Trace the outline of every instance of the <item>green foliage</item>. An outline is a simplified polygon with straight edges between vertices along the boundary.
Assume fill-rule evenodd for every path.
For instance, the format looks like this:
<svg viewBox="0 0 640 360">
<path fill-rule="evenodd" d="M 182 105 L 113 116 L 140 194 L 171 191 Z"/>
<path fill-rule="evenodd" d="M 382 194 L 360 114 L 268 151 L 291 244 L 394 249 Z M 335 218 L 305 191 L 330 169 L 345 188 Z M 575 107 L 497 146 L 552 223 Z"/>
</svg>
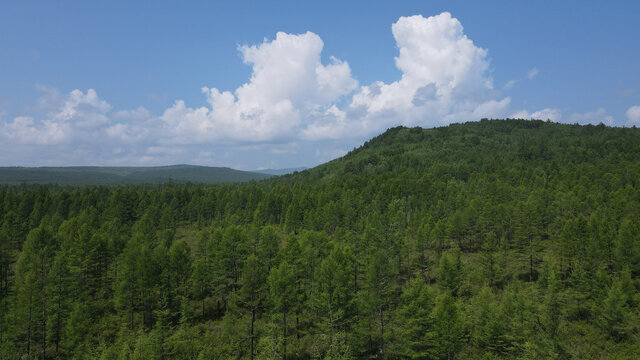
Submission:
<svg viewBox="0 0 640 360">
<path fill-rule="evenodd" d="M 454 296 L 458 296 L 460 292 L 461 287 L 464 283 L 464 275 L 462 265 L 460 250 L 456 247 L 449 252 L 443 255 L 440 260 L 438 283 L 443 289 L 450 292 Z"/>
<path fill-rule="evenodd" d="M 326 335 L 326 348 L 318 347 L 317 351 L 328 354 L 329 358 L 335 358 L 334 353 L 343 353 L 344 349 L 345 334 L 351 329 L 353 320 L 356 314 L 355 294 L 352 284 L 353 264 L 355 260 L 349 250 L 334 246 L 334 248 L 319 266 L 315 275 L 314 294 L 309 301 L 312 309 L 319 314 L 316 324 L 320 333 Z"/>
<path fill-rule="evenodd" d="M 313 169 L 255 183 L 210 185 L 170 183 L 159 185 L 69 187 L 28 185 L 0 186 L 0 359 L 30 358 L 123 359 L 358 359 L 446 359 L 635 358 L 640 351 L 640 226 L 640 134 L 638 129 L 567 125 L 525 120 L 487 120 L 432 129 L 396 127 L 342 157 Z"/>
<path fill-rule="evenodd" d="M 473 313 L 473 325 L 472 340 L 479 348 L 487 350 L 495 354 L 505 354 L 509 352 L 508 341 L 509 330 L 508 326 L 509 320 L 503 310 L 501 305 L 495 298 L 495 296 L 490 289 L 485 287 L 476 298 L 472 305 Z"/>
<path fill-rule="evenodd" d="M 436 336 L 432 314 L 435 300 L 432 292 L 422 278 L 414 278 L 407 285 L 403 291 L 400 303 L 396 312 L 396 321 L 399 334 L 398 345 L 399 355 L 411 359 L 423 359 L 435 357 L 438 344 L 436 342 Z"/>
<path fill-rule="evenodd" d="M 634 269 L 638 269 L 640 262 L 640 250 L 639 235 L 640 231 L 637 220 L 635 223 L 630 219 L 627 218 L 621 223 L 616 241 L 616 258 L 618 261 L 618 267 L 621 269 L 627 268 Z"/>
<path fill-rule="evenodd" d="M 440 358 L 453 359 L 462 346 L 465 341 L 465 330 L 463 320 L 458 309 L 455 298 L 445 292 L 437 301 L 433 313 L 435 331 L 437 347 L 437 353 Z"/>
<path fill-rule="evenodd" d="M 64 338 L 64 347 L 68 356 L 72 358 L 81 358 L 91 350 L 91 338 L 87 336 L 91 330 L 91 320 L 89 316 L 89 310 L 87 307 L 80 304 L 76 304 L 70 314 L 67 321 L 64 331 L 63 340 Z"/>
<path fill-rule="evenodd" d="M 280 344 L 281 348 L 280 352 L 286 357 L 287 353 L 287 339 L 288 335 L 287 330 L 288 328 L 287 315 L 296 304 L 297 297 L 297 293 L 294 268 L 285 260 L 280 263 L 278 267 L 273 268 L 269 274 L 268 281 L 270 292 L 270 297 L 275 313 L 281 314 L 281 331 L 282 335 Z"/>
<path fill-rule="evenodd" d="M 607 297 L 603 300 L 599 318 L 600 325 L 607 334 L 616 341 L 621 341 L 628 337 L 632 330 L 632 322 L 633 316 L 628 303 L 628 298 L 625 293 L 623 288 L 624 284 L 624 280 L 616 280 L 609 290 Z"/>
</svg>

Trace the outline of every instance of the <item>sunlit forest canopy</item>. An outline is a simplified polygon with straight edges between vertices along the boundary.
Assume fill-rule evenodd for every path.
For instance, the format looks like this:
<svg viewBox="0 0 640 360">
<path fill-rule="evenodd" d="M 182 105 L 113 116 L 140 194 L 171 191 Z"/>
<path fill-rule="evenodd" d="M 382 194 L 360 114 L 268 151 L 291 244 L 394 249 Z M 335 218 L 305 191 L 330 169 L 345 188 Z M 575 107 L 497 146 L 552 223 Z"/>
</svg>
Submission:
<svg viewBox="0 0 640 360">
<path fill-rule="evenodd" d="M 485 120 L 430 129 L 397 127 L 388 130 L 340 158 L 309 170 L 251 183 L 210 185 L 184 184 L 90 186 L 16 185 L 0 187 L 0 358 L 155 359 L 541 359 L 636 358 L 640 351 L 640 129 L 558 124 L 542 120 Z"/>
</svg>

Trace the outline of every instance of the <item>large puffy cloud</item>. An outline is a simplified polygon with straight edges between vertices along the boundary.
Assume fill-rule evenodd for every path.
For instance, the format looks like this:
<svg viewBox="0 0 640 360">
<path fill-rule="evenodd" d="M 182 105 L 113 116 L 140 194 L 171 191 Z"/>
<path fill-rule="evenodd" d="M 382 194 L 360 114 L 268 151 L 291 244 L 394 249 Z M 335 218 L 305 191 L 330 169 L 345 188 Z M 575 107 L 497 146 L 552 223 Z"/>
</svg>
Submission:
<svg viewBox="0 0 640 360">
<path fill-rule="evenodd" d="M 488 74 L 490 65 L 486 50 L 476 46 L 464 33 L 460 22 L 447 12 L 427 18 L 421 16 L 401 17 L 391 28 L 400 53 L 396 58 L 396 66 L 402 73 L 401 79 L 389 84 L 378 82 L 360 88 L 346 109 L 331 108 L 302 132 L 311 139 L 344 137 L 348 134 L 369 134 L 397 124 L 432 126 L 462 121 L 477 120 L 483 117 L 496 117 L 504 115 L 510 101 L 509 97 L 500 99 L 493 90 L 492 78 Z"/>
<path fill-rule="evenodd" d="M 319 36 L 310 32 L 298 35 L 293 35 L 280 32 L 273 41 L 266 41 L 257 46 L 241 46 L 240 51 L 245 63 L 252 66 L 253 72 L 250 81 L 239 88 L 233 93 L 212 88 L 202 88 L 210 107 L 190 108 L 181 101 L 177 101 L 174 106 L 166 110 L 160 118 L 167 130 L 175 134 L 174 141 L 185 143 L 215 141 L 279 141 L 294 138 L 310 119 L 324 112 L 330 104 L 357 87 L 357 81 L 351 77 L 351 70 L 347 63 L 332 57 L 330 63 L 326 65 L 322 64 L 320 58 L 324 43 Z"/>
<path fill-rule="evenodd" d="M 639 126 L 640 124 L 640 106 L 632 106 L 626 111 L 625 116 L 627 119 L 627 125 L 634 125 Z"/>
</svg>

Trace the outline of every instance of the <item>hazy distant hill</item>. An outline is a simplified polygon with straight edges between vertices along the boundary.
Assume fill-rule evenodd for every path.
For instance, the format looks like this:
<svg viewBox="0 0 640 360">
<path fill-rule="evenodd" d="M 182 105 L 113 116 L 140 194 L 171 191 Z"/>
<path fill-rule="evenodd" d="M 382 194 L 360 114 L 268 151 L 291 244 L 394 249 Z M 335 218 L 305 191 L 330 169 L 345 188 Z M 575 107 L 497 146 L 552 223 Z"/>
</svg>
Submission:
<svg viewBox="0 0 640 360">
<path fill-rule="evenodd" d="M 306 167 L 296 167 L 296 168 L 274 169 L 255 170 L 254 172 L 256 173 L 272 175 L 276 175 L 277 176 L 289 174 L 291 173 L 303 171 L 309 169 Z"/>
<path fill-rule="evenodd" d="M 90 166 L 68 167 L 0 167 L 0 183 L 7 184 L 32 183 L 52 183 L 64 185 L 102 185 L 156 183 L 164 183 L 170 181 L 182 183 L 186 182 L 199 183 L 221 183 L 242 182 L 265 179 L 272 175 L 242 171 L 224 167 L 213 167 L 186 165 L 175 165 L 171 166 L 151 167 L 94 167 Z"/>
</svg>

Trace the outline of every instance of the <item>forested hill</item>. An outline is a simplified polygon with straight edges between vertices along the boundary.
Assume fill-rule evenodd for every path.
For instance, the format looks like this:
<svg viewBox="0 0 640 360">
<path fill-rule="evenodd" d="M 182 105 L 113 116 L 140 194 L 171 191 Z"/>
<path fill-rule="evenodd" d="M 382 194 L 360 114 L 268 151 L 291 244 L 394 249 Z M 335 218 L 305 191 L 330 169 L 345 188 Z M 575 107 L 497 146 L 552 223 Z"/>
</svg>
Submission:
<svg viewBox="0 0 640 360">
<path fill-rule="evenodd" d="M 213 167 L 186 165 L 175 165 L 171 166 L 147 167 L 105 167 L 89 166 L 67 167 L 0 167 L 0 184 L 14 184 L 29 183 L 68 185 L 105 185 L 128 184 L 152 184 L 165 183 L 170 181 L 182 183 L 187 182 L 213 184 L 219 183 L 242 182 L 265 179 L 270 175 L 243 171 L 222 167 Z"/>
<path fill-rule="evenodd" d="M 606 166 L 624 162 L 638 162 L 640 154 L 640 128 L 613 128 L 602 125 L 568 125 L 549 122 L 512 119 L 508 120 L 483 120 L 479 122 L 472 122 L 431 129 L 396 127 L 390 129 L 342 157 L 303 173 L 290 176 L 291 179 L 309 181 L 325 181 L 335 178 L 350 178 L 375 174 L 391 175 L 401 173 L 410 175 L 421 174 L 431 177 L 449 177 L 466 181 L 473 174 L 490 173 L 496 176 L 505 176 L 504 170 L 517 171 L 519 176 L 532 176 L 531 169 L 540 167 L 544 171 L 558 171 L 557 167 L 572 165 Z"/>
<path fill-rule="evenodd" d="M 37 185 L 0 186 L 0 358 L 194 359 L 637 359 L 640 349 L 640 129 L 569 125 L 523 120 L 486 120 L 432 129 L 394 127 L 341 158 L 309 170 L 253 183 L 209 185 L 187 184 L 57 187 Z"/>
</svg>

